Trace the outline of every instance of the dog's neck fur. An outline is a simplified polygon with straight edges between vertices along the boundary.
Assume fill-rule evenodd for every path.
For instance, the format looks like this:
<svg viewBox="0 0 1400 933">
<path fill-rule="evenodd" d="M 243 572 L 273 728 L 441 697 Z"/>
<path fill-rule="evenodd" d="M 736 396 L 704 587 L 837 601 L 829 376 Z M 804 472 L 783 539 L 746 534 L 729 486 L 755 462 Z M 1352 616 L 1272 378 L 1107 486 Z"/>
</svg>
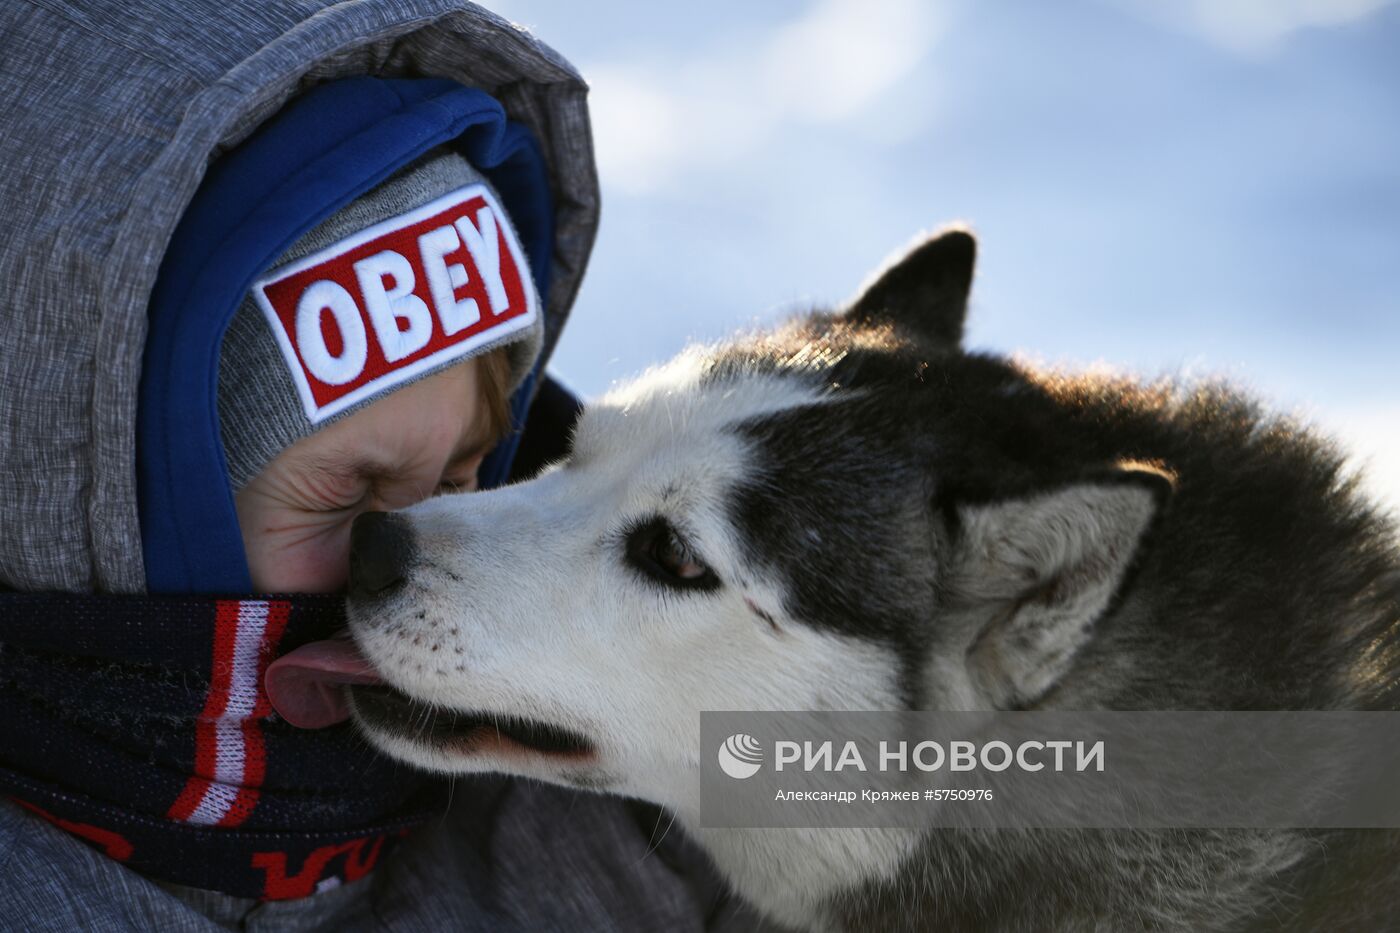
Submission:
<svg viewBox="0 0 1400 933">
<path fill-rule="evenodd" d="M 1013 931 L 1153 928 L 1210 931 L 1237 930 L 1252 917 L 1271 917 L 1269 907 L 1280 899 L 1281 881 L 1324 847 L 1320 838 L 1299 833 L 1161 832 L 1081 830 L 995 831 L 934 830 L 931 835 L 900 829 L 704 829 L 693 811 L 677 820 L 700 841 L 736 892 L 777 922 L 802 931 L 973 929 Z M 1169 876 L 1179 883 L 1150 890 L 1140 883 L 1144 876 Z M 1335 898 L 1339 910 L 1354 909 L 1341 898 Z M 1383 862 L 1370 873 L 1393 872 Z"/>
<path fill-rule="evenodd" d="M 917 832 L 897 829 L 702 829 L 696 821 L 685 820 L 687 831 L 701 841 L 726 879 L 740 895 L 777 921 L 801 930 L 821 930 L 845 928 L 834 909 L 842 894 L 875 883 L 896 881 L 904 864 L 921 845 Z"/>
</svg>

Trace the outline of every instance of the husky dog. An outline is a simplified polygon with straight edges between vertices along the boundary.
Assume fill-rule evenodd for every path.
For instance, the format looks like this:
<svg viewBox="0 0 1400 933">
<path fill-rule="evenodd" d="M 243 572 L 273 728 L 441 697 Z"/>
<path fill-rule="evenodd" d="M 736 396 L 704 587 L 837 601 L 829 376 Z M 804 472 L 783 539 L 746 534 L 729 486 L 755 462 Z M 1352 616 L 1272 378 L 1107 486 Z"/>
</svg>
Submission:
<svg viewBox="0 0 1400 933">
<path fill-rule="evenodd" d="M 441 772 L 503 772 L 657 801 L 688 825 L 735 888 L 776 922 L 808 929 L 1288 929 L 1375 929 L 1396 921 L 1400 848 L 1391 832 L 819 830 L 706 830 L 698 826 L 699 711 L 714 709 L 1395 709 L 1400 698 L 1400 569 L 1391 525 L 1360 498 L 1331 446 L 1228 389 L 1049 372 L 960 348 L 976 245 L 970 233 L 953 228 L 920 242 L 885 268 L 848 307 L 716 347 L 694 348 L 586 409 L 567 457 L 530 482 L 484 494 L 437 497 L 396 515 L 362 515 L 354 529 L 350 615 L 354 641 L 385 681 L 351 688 L 353 715 L 371 742 L 398 759 Z"/>
</svg>

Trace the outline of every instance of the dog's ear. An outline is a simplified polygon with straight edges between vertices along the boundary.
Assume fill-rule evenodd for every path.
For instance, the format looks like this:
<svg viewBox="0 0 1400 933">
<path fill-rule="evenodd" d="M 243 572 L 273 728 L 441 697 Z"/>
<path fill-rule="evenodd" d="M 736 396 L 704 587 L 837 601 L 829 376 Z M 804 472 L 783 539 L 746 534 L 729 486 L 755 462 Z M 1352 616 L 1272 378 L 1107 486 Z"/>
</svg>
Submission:
<svg viewBox="0 0 1400 933">
<path fill-rule="evenodd" d="M 873 324 L 890 323 L 948 349 L 960 346 L 976 255 L 976 240 L 968 230 L 958 227 L 949 227 L 923 239 L 888 261 L 866 284 L 845 311 L 850 320 Z"/>
<path fill-rule="evenodd" d="M 1172 490 L 1172 479 L 1159 471 L 1134 465 L 1119 467 L 1052 490 L 994 502 L 956 507 L 956 527 L 948 588 L 949 597 L 975 621 L 967 631 L 969 675 L 979 695 L 999 709 L 1030 703 L 1051 689 L 1072 664 L 1078 651 L 1092 637 L 1093 627 L 1118 594 L 1148 532 Z"/>
</svg>

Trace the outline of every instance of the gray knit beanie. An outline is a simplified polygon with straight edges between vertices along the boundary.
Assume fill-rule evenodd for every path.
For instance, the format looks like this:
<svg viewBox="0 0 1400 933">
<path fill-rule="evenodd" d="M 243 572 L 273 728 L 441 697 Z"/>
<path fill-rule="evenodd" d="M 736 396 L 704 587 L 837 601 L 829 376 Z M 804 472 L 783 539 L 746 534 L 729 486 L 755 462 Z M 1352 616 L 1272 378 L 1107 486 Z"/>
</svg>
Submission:
<svg viewBox="0 0 1400 933">
<path fill-rule="evenodd" d="M 240 489 L 286 446 L 403 385 L 506 345 L 513 391 L 524 381 L 538 356 L 544 321 L 524 253 L 492 187 L 466 160 L 454 152 L 438 148 L 335 213 L 296 242 L 253 287 L 236 312 L 224 336 L 219 363 L 218 411 L 231 488 Z"/>
</svg>

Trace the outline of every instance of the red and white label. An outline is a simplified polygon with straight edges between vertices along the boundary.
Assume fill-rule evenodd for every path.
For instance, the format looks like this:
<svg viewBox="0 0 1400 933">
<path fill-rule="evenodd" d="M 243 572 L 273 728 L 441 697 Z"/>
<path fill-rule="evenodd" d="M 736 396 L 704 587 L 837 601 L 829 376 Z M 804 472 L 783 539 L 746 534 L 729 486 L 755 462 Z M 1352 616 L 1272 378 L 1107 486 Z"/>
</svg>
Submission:
<svg viewBox="0 0 1400 933">
<path fill-rule="evenodd" d="M 252 292 L 269 322 L 293 376 L 310 422 L 319 422 L 389 388 L 534 324 L 539 312 L 525 256 L 506 217 L 487 187 L 474 183 L 399 216 L 383 221 L 331 246 L 274 271 L 253 284 Z"/>
<path fill-rule="evenodd" d="M 168 819 L 202 825 L 237 826 L 248 818 L 257 804 L 266 769 L 266 750 L 260 723 L 272 712 L 261 682 L 289 618 L 290 604 L 284 601 L 244 600 L 219 600 L 216 605 L 211 680 L 203 711 L 196 721 L 194 772 L 167 813 Z"/>
</svg>

